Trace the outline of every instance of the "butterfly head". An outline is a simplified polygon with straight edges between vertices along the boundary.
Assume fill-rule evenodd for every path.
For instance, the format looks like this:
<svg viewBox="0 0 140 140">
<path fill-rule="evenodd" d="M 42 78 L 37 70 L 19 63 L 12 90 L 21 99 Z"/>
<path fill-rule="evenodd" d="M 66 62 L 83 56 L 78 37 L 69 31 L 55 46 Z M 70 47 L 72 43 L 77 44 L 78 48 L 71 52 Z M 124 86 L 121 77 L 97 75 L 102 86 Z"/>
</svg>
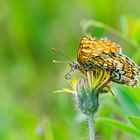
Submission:
<svg viewBox="0 0 140 140">
<path fill-rule="evenodd" d="M 74 62 L 70 62 L 69 64 L 71 68 L 72 72 L 74 70 L 78 70 L 79 68 L 79 64 Z"/>
<path fill-rule="evenodd" d="M 71 73 L 70 75 L 71 72 L 79 69 L 79 64 L 74 62 L 70 62 L 69 65 L 71 69 L 70 70 L 65 76 L 65 77 L 67 80 L 71 79 Z"/>
</svg>

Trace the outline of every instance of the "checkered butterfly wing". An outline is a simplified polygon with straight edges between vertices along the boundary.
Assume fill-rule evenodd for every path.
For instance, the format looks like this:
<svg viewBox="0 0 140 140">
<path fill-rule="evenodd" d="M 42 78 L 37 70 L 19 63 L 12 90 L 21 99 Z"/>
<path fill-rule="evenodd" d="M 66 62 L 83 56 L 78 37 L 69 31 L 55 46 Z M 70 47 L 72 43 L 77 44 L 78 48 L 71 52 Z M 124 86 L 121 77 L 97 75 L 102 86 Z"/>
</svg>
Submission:
<svg viewBox="0 0 140 140">
<path fill-rule="evenodd" d="M 127 84 L 133 86 L 137 85 L 138 81 L 137 80 L 137 76 L 139 76 L 140 70 L 140 69 L 132 60 L 121 53 L 121 49 L 120 46 L 107 39 L 103 39 L 97 40 L 91 37 L 83 37 L 83 38 L 80 43 L 80 47 L 78 48 L 77 59 L 80 66 L 85 70 L 91 69 L 93 70 L 97 69 L 101 69 L 106 70 L 110 72 L 111 80 L 115 82 L 123 84 Z"/>
</svg>

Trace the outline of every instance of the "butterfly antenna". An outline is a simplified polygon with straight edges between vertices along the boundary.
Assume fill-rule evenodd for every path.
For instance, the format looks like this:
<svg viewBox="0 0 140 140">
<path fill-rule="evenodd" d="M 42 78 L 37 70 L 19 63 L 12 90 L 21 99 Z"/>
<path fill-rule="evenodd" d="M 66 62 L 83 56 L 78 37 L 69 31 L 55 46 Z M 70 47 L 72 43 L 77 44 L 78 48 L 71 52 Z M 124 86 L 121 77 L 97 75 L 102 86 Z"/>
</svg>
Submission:
<svg viewBox="0 0 140 140">
<path fill-rule="evenodd" d="M 53 63 L 64 63 L 69 64 L 69 61 L 64 61 L 52 60 Z"/>
<path fill-rule="evenodd" d="M 69 80 L 70 78 L 71 80 L 71 74 L 70 74 L 73 70 L 71 66 L 71 70 L 67 73 L 65 75 L 65 79 Z M 68 64 L 70 62 L 60 61 L 53 60 L 53 63 L 67 63 Z"/>
<path fill-rule="evenodd" d="M 56 63 L 65 63 L 70 64 L 71 68 L 71 69 L 67 74 L 66 72 L 65 79 L 69 80 L 70 78 L 71 80 L 71 74 L 70 74 L 73 70 L 71 65 L 73 65 L 70 63 L 74 63 L 71 59 L 61 52 L 57 51 L 56 48 L 52 48 L 51 50 L 56 53 L 62 56 L 64 56 L 68 61 L 69 59 L 69 62 L 65 61 L 60 61 L 54 60 L 51 62 Z"/>
<path fill-rule="evenodd" d="M 56 50 L 58 49 L 54 48 L 51 48 L 52 51 L 60 55 L 65 57 L 65 58 L 71 62 L 74 62 L 72 60 L 63 53 Z"/>
</svg>

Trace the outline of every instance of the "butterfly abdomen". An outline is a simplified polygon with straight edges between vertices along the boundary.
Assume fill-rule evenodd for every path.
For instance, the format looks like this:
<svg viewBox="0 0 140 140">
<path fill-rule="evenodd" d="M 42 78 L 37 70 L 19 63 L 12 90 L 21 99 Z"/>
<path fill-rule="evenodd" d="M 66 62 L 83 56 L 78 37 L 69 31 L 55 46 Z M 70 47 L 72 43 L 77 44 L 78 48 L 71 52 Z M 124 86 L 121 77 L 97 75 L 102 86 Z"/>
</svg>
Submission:
<svg viewBox="0 0 140 140">
<path fill-rule="evenodd" d="M 116 64 L 114 68 L 112 69 L 111 70 L 111 75 L 112 81 L 119 83 L 125 84 L 133 86 L 136 86 L 138 82 L 137 78 L 140 74 L 140 70 L 138 66 L 129 58 L 124 55 L 120 54 L 115 54 L 112 58 L 114 59 L 114 63 Z"/>
</svg>

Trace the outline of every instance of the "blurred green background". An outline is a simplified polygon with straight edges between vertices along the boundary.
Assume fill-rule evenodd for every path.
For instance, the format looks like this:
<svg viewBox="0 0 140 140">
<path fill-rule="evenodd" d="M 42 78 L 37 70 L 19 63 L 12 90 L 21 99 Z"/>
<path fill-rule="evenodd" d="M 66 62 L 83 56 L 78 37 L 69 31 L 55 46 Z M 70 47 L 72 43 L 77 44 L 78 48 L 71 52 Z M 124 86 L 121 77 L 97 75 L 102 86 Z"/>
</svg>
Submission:
<svg viewBox="0 0 140 140">
<path fill-rule="evenodd" d="M 85 1 L 75 0 L 68 1 L 64 0 L 57 0 L 53 1 L 45 0 L 0 0 L 0 140 L 88 140 L 88 131 L 86 121 L 80 113 L 78 112 L 72 96 L 68 94 L 62 93 L 54 94 L 53 91 L 64 87 L 68 87 L 67 81 L 64 77 L 69 69 L 68 65 L 62 64 L 53 64 L 52 59 L 65 60 L 67 59 L 62 56 L 60 56 L 51 52 L 51 48 L 54 47 L 61 51 L 73 60 L 76 60 L 76 54 L 79 42 L 83 34 L 80 25 L 81 21 L 85 19 L 93 19 L 104 23 L 112 27 L 121 33 L 122 36 L 128 38 L 128 42 L 117 38 L 114 41 L 129 45 L 122 45 L 122 47 L 127 55 L 128 55 L 139 64 L 140 64 L 140 9 L 139 10 L 140 1 L 136 0 L 105 0 L 89 0 Z M 114 97 L 110 94 L 103 95 L 100 99 L 100 108 L 95 117 L 96 140 L 139 140 L 140 138 L 140 87 L 134 89 L 122 86 L 118 86 L 113 89 L 115 95 Z M 91 31 L 89 32 L 94 36 L 104 37 L 104 31 Z M 129 44 L 130 41 L 134 46 Z"/>
</svg>

